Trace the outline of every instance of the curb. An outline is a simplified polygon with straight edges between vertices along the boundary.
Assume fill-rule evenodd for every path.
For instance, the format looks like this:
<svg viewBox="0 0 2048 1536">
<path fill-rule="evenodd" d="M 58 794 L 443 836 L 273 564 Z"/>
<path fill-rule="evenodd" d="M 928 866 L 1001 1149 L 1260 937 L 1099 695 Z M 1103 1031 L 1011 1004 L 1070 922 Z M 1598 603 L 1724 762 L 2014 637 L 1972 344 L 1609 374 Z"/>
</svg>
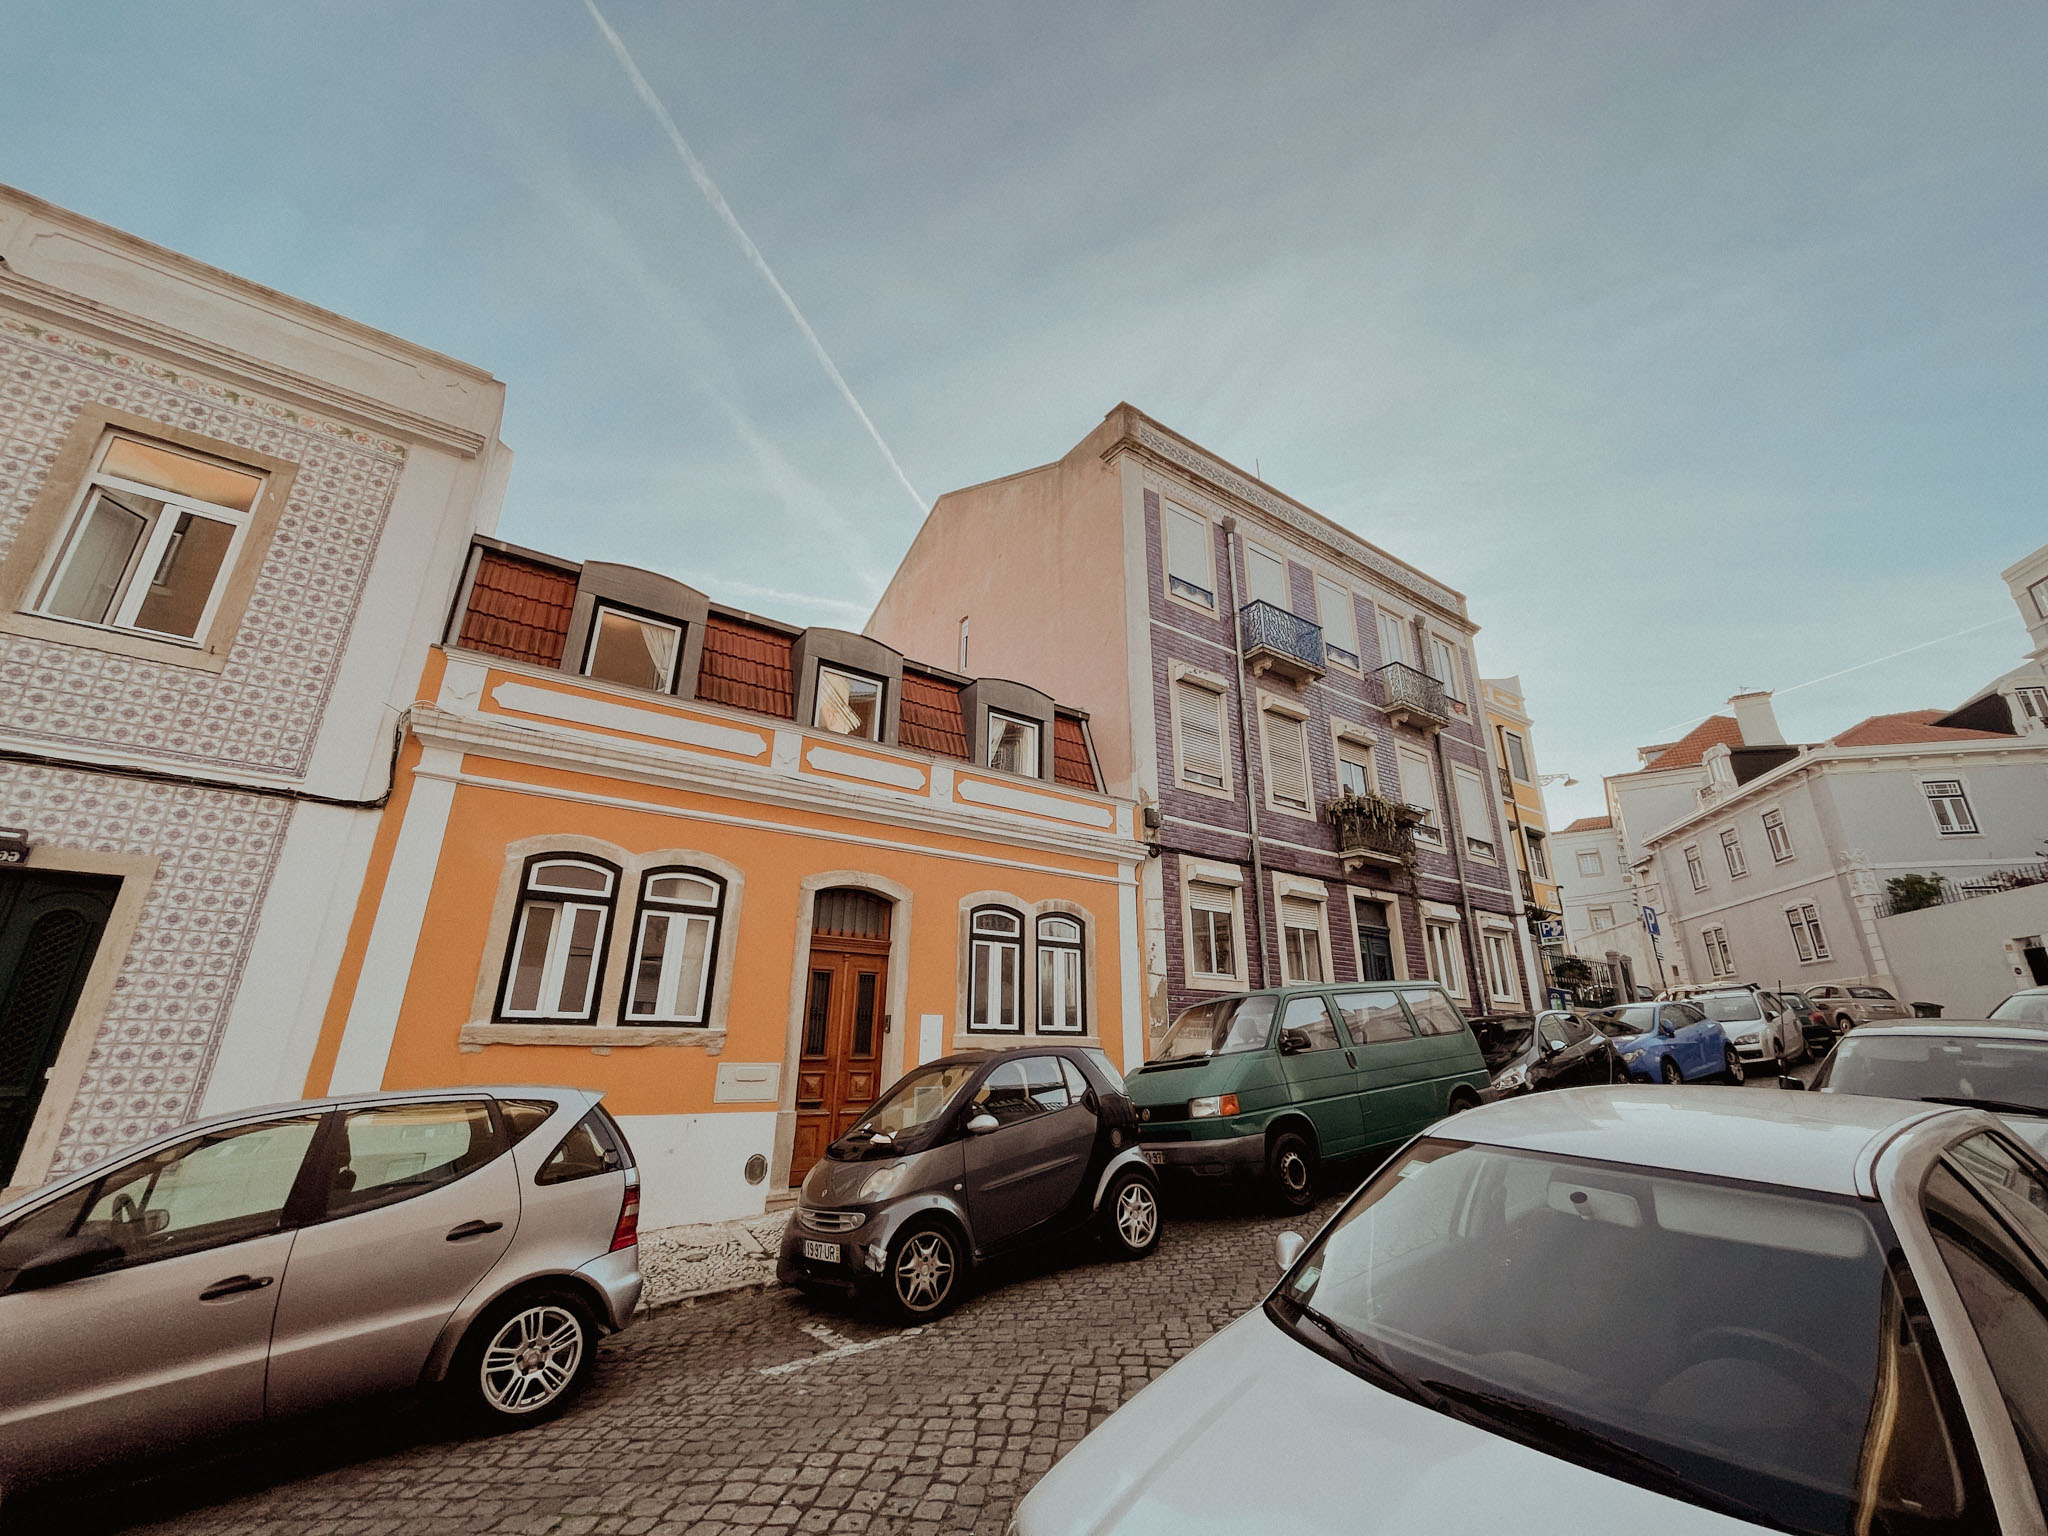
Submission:
<svg viewBox="0 0 2048 1536">
<path fill-rule="evenodd" d="M 651 1316 L 661 1312 L 690 1307 L 731 1296 L 765 1292 L 779 1288 L 779 1283 L 771 1276 L 760 1278 L 734 1281 L 721 1285 L 685 1292 L 650 1303 L 643 1301 L 635 1310 L 635 1317 Z"/>
</svg>

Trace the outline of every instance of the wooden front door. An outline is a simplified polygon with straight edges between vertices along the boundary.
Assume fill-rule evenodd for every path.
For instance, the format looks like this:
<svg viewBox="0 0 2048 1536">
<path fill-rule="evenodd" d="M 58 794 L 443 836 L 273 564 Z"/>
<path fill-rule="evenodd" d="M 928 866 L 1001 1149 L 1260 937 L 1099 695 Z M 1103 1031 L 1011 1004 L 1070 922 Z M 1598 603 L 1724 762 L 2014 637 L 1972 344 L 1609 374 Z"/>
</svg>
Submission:
<svg viewBox="0 0 2048 1536">
<path fill-rule="evenodd" d="M 883 1037 L 886 1031 L 886 984 L 889 950 L 889 902 L 862 891 L 822 891 L 817 898 L 797 1075 L 796 1126 L 790 1169 L 791 1186 L 797 1185 L 833 1140 L 850 1128 L 879 1094 Z"/>
<path fill-rule="evenodd" d="M 38 871 L 9 871 L 0 875 L 0 1187 L 9 1183 L 38 1108 L 49 1069 L 54 1062 L 119 889 L 117 878 Z"/>
</svg>

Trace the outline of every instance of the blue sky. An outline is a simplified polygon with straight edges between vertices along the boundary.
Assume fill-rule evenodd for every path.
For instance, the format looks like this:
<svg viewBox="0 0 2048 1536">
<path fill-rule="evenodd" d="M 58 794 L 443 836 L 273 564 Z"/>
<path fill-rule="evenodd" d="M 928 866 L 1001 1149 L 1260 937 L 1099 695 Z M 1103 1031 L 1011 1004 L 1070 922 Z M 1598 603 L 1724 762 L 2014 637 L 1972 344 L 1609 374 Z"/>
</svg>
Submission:
<svg viewBox="0 0 2048 1536">
<path fill-rule="evenodd" d="M 1597 810 L 1596 780 L 1745 686 L 1786 687 L 1990 620 L 1992 627 L 1782 698 L 1787 731 L 1811 740 L 1877 711 L 1951 704 L 2019 658 L 2025 639 L 1996 571 L 2048 538 L 2048 91 L 2048 14 L 2038 5 L 1619 4 L 1137 5 L 684 5 L 608 0 L 605 13 L 923 497 L 1054 459 L 1124 398 L 1470 595 L 1485 670 L 1524 677 L 1544 766 L 1586 781 L 1552 796 L 1555 816 Z M 650 564 L 760 612 L 856 627 L 919 522 L 917 507 L 775 296 L 710 209 L 580 3 L 127 5 L 9 0 L 0 63 L 0 180 L 490 369 L 510 387 L 505 434 L 519 456 L 500 532 L 562 553 Z"/>
</svg>

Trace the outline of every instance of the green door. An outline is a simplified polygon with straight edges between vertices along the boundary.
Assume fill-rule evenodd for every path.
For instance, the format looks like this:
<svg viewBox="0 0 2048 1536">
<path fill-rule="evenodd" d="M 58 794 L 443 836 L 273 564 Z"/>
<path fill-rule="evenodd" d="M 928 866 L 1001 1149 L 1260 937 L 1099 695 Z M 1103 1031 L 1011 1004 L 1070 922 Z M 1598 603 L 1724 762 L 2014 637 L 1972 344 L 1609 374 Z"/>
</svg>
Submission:
<svg viewBox="0 0 2048 1536">
<path fill-rule="evenodd" d="M 1335 998 L 1357 1057 L 1356 1096 L 1361 1107 L 1364 1145 L 1381 1147 L 1399 1143 L 1440 1117 L 1442 1100 L 1435 1086 L 1443 1053 L 1440 1043 L 1418 1034 L 1394 986 L 1339 990 Z"/>
<path fill-rule="evenodd" d="M 0 1188 L 9 1183 L 41 1100 L 47 1074 L 56 1057 L 120 885 L 119 879 L 26 870 L 0 870 Z"/>
<path fill-rule="evenodd" d="M 1317 994 L 1289 998 L 1284 1007 L 1276 1046 L 1292 1104 L 1305 1110 L 1315 1127 L 1320 1155 L 1326 1159 L 1350 1155 L 1363 1145 L 1363 1122 L 1355 1088 L 1354 1055 L 1340 1038 L 1325 999 Z"/>
</svg>

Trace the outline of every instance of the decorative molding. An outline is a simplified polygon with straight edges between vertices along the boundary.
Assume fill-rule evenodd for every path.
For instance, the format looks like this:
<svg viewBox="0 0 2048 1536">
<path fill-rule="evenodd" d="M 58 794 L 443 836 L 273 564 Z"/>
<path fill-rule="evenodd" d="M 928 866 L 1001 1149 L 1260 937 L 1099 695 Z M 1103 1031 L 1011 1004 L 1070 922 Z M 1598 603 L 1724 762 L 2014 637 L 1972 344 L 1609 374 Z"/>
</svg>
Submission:
<svg viewBox="0 0 2048 1536">
<path fill-rule="evenodd" d="M 715 1057 L 721 1054 L 726 1044 L 727 1031 L 681 1026 L 664 1027 L 587 1025 L 511 1024 L 473 1022 L 462 1025 L 457 1046 L 467 1053 L 498 1045 L 572 1047 L 600 1050 L 627 1047 L 696 1047 Z"/>
<path fill-rule="evenodd" d="M 1114 829 L 1115 817 L 1111 807 L 1104 805 L 1090 805 L 1047 794 L 977 779 L 956 780 L 956 797 L 967 802 L 1109 831 Z"/>
<path fill-rule="evenodd" d="M 749 758 L 758 758 L 769 749 L 769 738 L 760 733 L 688 717 L 657 712 L 644 708 L 520 682 L 503 682 L 491 691 L 490 697 L 499 709 L 537 716 Z"/>
<path fill-rule="evenodd" d="M 922 770 L 913 766 L 821 745 L 812 745 L 804 755 L 804 761 L 815 771 L 909 790 L 924 791 L 928 779 Z"/>
</svg>

